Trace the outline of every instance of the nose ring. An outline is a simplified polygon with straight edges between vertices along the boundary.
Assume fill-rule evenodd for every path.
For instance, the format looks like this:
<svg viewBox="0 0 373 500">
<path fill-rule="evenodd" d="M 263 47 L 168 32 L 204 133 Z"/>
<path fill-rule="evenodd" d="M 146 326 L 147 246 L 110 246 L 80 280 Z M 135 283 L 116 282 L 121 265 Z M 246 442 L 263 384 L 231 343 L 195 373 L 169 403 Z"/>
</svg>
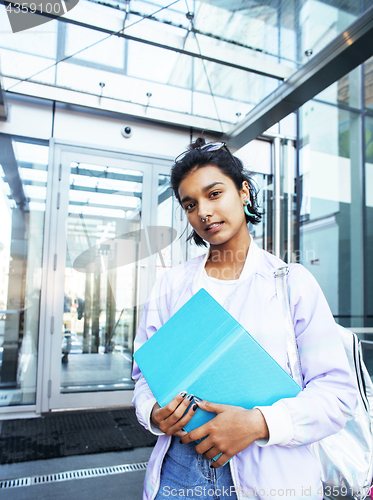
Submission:
<svg viewBox="0 0 373 500">
<path fill-rule="evenodd" d="M 201 221 L 203 222 L 207 222 L 209 217 L 210 216 L 207 216 L 204 218 L 201 217 Z"/>
</svg>

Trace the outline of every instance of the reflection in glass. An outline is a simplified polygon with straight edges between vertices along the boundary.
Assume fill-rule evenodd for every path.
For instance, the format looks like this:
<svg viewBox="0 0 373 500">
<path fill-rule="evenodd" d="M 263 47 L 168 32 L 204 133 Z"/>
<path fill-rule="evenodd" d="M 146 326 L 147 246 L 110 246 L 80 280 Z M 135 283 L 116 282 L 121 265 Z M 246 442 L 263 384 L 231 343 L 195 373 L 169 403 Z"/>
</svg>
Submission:
<svg viewBox="0 0 373 500">
<path fill-rule="evenodd" d="M 5 135 L 0 135 L 0 304 L 0 406 L 27 405 L 35 404 L 39 329 L 40 293 L 41 288 L 44 223 L 47 175 L 48 147 L 34 144 L 23 143 Z"/>
<path fill-rule="evenodd" d="M 257 198 L 259 207 L 263 215 L 260 223 L 255 225 L 249 224 L 249 230 L 253 239 L 259 247 L 269 252 L 273 252 L 273 193 L 273 176 L 265 174 L 256 173 L 251 177 L 258 190 L 258 194 Z"/>
<path fill-rule="evenodd" d="M 364 74 L 365 94 L 365 108 L 373 110 L 373 58 L 370 58 L 369 60 L 364 63 Z"/>
<path fill-rule="evenodd" d="M 175 201 L 170 184 L 170 176 L 168 175 L 159 174 L 158 179 L 158 196 L 157 219 L 157 226 L 173 227 L 173 217 Z M 172 267 L 172 253 L 176 242 L 172 245 L 172 236 L 169 232 L 170 240 L 164 243 L 165 248 L 157 253 L 156 262 L 156 278 L 158 279 L 163 273 Z"/>
<path fill-rule="evenodd" d="M 149 235 L 152 239 L 156 239 L 156 245 L 151 241 L 151 246 L 156 254 L 156 280 L 167 270 L 185 261 L 186 255 L 181 240 L 183 228 L 180 229 L 178 223 L 185 218 L 184 214 L 178 202 L 173 195 L 172 189 L 170 185 L 170 175 L 162 174 L 158 174 L 158 198 L 156 220 L 156 226 L 152 228 L 148 228 Z"/>
<path fill-rule="evenodd" d="M 70 24 L 65 27 L 65 35 L 66 39 L 65 46 L 65 56 L 69 56 L 81 51 L 77 56 L 77 60 L 88 61 L 96 65 L 104 66 L 121 69 L 124 64 L 125 40 L 114 36 L 110 37 L 107 34 Z M 91 45 L 92 47 L 82 51 L 82 50 Z"/>
<path fill-rule="evenodd" d="M 138 262 L 143 256 L 146 245 L 141 225 L 142 195 L 142 172 L 80 163 L 70 163 L 69 213 L 67 223 L 67 246 L 63 311 L 63 330 L 61 350 L 61 393 L 111 390 L 131 388 L 132 342 L 137 319 L 136 313 Z"/>
<path fill-rule="evenodd" d="M 314 98 L 325 101 L 333 104 L 344 105 L 355 108 L 360 108 L 361 104 L 360 99 L 361 93 L 360 89 L 361 83 L 361 73 L 359 66 L 339 80 L 335 82 Z"/>
<path fill-rule="evenodd" d="M 1 34 L 0 41 L 0 47 L 10 49 L 13 53 L 14 58 L 13 63 L 17 66 L 16 59 L 21 52 L 37 56 L 41 59 L 42 57 L 45 67 L 56 57 L 57 47 L 57 42 L 58 20 L 51 20 L 47 23 L 28 29 L 19 36 L 15 36 L 11 31 L 5 5 L 0 5 L 0 30 Z"/>
<path fill-rule="evenodd" d="M 360 151 L 361 127 L 359 115 L 330 106 L 310 101 L 300 109 L 300 135 L 301 139 L 300 162 L 300 171 L 302 187 L 300 218 L 300 262 L 313 273 L 324 292 L 332 311 L 338 322 L 345 326 L 363 327 L 363 274 L 362 187 L 360 171 L 361 159 Z"/>
<path fill-rule="evenodd" d="M 302 56 L 302 64 L 306 63 L 310 57 L 318 53 L 334 39 L 337 35 L 341 33 L 361 14 L 359 2 L 348 2 L 338 1 L 329 2 L 309 0 L 305 2 L 294 2 L 294 4 L 300 6 L 299 16 L 301 41 L 300 52 Z M 309 56 L 307 51 L 312 51 Z"/>
<path fill-rule="evenodd" d="M 367 117 L 365 123 L 365 151 L 366 161 L 365 165 L 366 205 L 366 257 L 366 269 L 365 276 L 366 282 L 367 298 L 366 302 L 367 306 L 367 327 L 373 327 L 373 254 L 373 170 L 373 117 Z"/>
</svg>

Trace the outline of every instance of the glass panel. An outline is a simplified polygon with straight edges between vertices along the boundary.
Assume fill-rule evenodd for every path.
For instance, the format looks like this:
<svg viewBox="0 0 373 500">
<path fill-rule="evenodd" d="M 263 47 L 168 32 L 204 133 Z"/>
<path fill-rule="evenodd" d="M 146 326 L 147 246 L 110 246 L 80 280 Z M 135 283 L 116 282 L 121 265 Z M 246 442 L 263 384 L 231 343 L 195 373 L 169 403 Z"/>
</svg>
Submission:
<svg viewBox="0 0 373 500">
<path fill-rule="evenodd" d="M 366 192 L 366 231 L 367 235 L 366 242 L 366 270 L 365 274 L 367 299 L 366 297 L 367 311 L 367 325 L 365 326 L 373 327 L 373 250 L 372 252 L 373 246 L 373 117 L 367 117 L 365 124 L 366 131 L 365 134 L 365 145 L 366 159 L 365 170 Z"/>
<path fill-rule="evenodd" d="M 210 95 L 212 90 L 214 96 L 229 98 L 232 101 L 240 101 L 243 103 L 249 103 L 253 107 L 261 101 L 265 97 L 276 89 L 279 84 L 277 80 L 252 73 L 209 62 L 204 63 L 200 60 L 194 60 L 194 90 Z"/>
<path fill-rule="evenodd" d="M 365 99 L 365 108 L 373 110 L 373 56 L 372 58 L 365 62 L 364 65 L 364 79 Z"/>
<path fill-rule="evenodd" d="M 298 1 L 294 0 L 268 0 L 264 2 L 249 2 L 241 0 L 203 0 L 191 2 L 178 2 L 171 5 L 164 1 L 131 0 L 130 13 L 126 25 L 129 34 L 163 42 L 169 41 L 169 33 L 184 38 L 186 44 L 191 36 L 191 26 L 199 37 L 203 37 L 219 49 L 227 44 L 239 50 L 243 48 L 251 57 L 260 57 L 280 58 L 292 68 L 295 62 L 299 64 L 307 62 L 309 55 L 304 54 L 306 50 L 312 50 L 313 55 L 317 53 L 338 34 L 340 33 L 371 5 L 371 0 L 364 2 L 364 9 L 361 9 L 361 2 L 340 0 L 317 1 L 313 0 Z M 106 11 L 110 5 L 118 10 L 118 1 L 106 0 Z M 80 10 L 93 8 L 81 0 L 78 7 Z M 189 10 L 193 15 L 193 26 L 186 15 Z M 125 0 L 119 8 L 125 11 Z M 177 35 L 178 29 L 185 33 Z M 145 21 L 139 22 L 143 16 Z"/>
<path fill-rule="evenodd" d="M 353 1 L 349 2 L 342 0 L 325 1 L 310 0 L 303 2 L 294 2 L 299 4 L 303 4 L 300 9 L 299 16 L 301 43 L 299 48 L 300 52 L 301 62 L 304 64 L 313 56 L 319 52 L 326 46 L 339 34 L 343 32 L 360 14 L 360 2 Z"/>
<path fill-rule="evenodd" d="M 173 22 L 173 25 L 166 23 L 155 23 L 153 18 L 147 19 L 140 16 L 131 14 L 127 18 L 125 32 L 136 39 L 142 39 L 151 41 L 163 45 L 170 45 L 176 48 L 184 49 L 188 49 L 189 38 L 187 41 L 185 29 Z M 188 24 L 184 13 L 182 21 L 186 20 L 184 24 Z M 147 44 L 148 49 L 152 47 Z"/>
<path fill-rule="evenodd" d="M 185 16 L 187 2 L 172 2 L 168 0 L 131 0 L 131 10 L 132 14 L 130 18 L 131 24 L 135 21 L 138 21 L 139 17 L 155 17 L 156 13 L 156 19 L 162 20 L 165 24 L 171 23 L 188 26 L 189 23 Z M 109 0 L 107 1 L 116 7 L 118 4 L 117 0 Z M 123 4 L 127 3 L 127 0 L 121 0 L 122 5 Z"/>
<path fill-rule="evenodd" d="M 185 261 L 185 247 L 182 238 L 183 234 L 183 224 L 182 220 L 185 219 L 184 213 L 174 196 L 170 183 L 170 175 L 162 174 L 158 174 L 158 196 L 157 219 L 157 231 L 149 234 L 153 237 L 156 236 L 158 242 L 157 247 L 158 249 L 156 259 L 156 278 L 158 279 L 166 270 L 179 264 Z"/>
<path fill-rule="evenodd" d="M 249 225 L 250 233 L 259 247 L 274 254 L 274 202 L 273 159 L 273 150 L 274 146 L 270 141 L 254 140 L 235 152 L 236 156 L 241 159 L 246 169 L 252 173 L 252 179 L 258 191 L 258 202 L 259 208 L 262 213 L 262 221 L 256 225 Z M 295 149 L 291 141 L 281 146 L 281 178 L 280 182 L 281 190 L 281 201 L 280 248 L 281 258 L 288 262 L 288 234 L 292 238 L 291 247 L 292 254 L 289 258 L 290 262 L 297 261 L 297 256 L 294 252 L 295 219 L 294 194 L 295 164 Z M 288 219 L 292 219 L 292 226 L 288 228 Z M 289 169 L 291 170 L 289 180 L 288 175 Z M 287 217 L 290 209 L 291 217 Z"/>
<path fill-rule="evenodd" d="M 252 178 L 258 189 L 258 202 L 260 209 L 263 214 L 261 222 L 256 225 L 249 224 L 249 230 L 252 237 L 259 247 L 272 253 L 273 251 L 273 176 L 257 173 L 255 173 Z"/>
<path fill-rule="evenodd" d="M 0 313 L 0 406 L 27 405 L 35 404 L 38 348 L 43 245 L 48 155 L 48 147 L 11 140 L 10 136 L 0 135 Z"/>
<path fill-rule="evenodd" d="M 56 68 L 54 65 L 54 61 L 49 59 L 20 52 L 12 51 L 14 50 L 0 49 L 1 63 L 1 68 L 2 74 L 11 77 L 22 79 L 26 79 L 35 74 L 33 81 L 54 85 L 55 81 Z M 45 68 L 49 68 L 46 71 Z"/>
<path fill-rule="evenodd" d="M 302 183 L 300 241 L 300 262 L 312 272 L 323 290 L 336 320 L 343 325 L 359 327 L 363 326 L 363 234 L 362 227 L 363 215 L 362 210 L 361 155 L 361 124 L 359 115 L 326 105 L 310 101 L 300 109 L 300 135 L 301 139 L 300 162 L 300 173 Z"/>
<path fill-rule="evenodd" d="M 173 254 L 172 236 L 174 205 L 175 202 L 170 185 L 170 176 L 168 175 L 158 174 L 158 194 L 157 217 L 157 226 L 171 229 L 168 231 L 164 231 L 164 238 L 162 242 L 162 249 L 157 252 L 156 263 L 156 280 L 168 269 L 172 267 L 173 257 L 172 252 Z"/>
<path fill-rule="evenodd" d="M 371 328 L 366 328 L 361 332 L 357 334 L 361 342 L 362 351 L 363 357 L 364 362 L 372 380 L 373 380 L 373 333 Z"/>
<path fill-rule="evenodd" d="M 179 59 L 183 67 L 183 76 L 180 84 L 175 85 L 185 87 L 184 79 L 190 80 L 192 58 L 187 56 L 183 56 L 175 52 L 147 45 L 137 42 L 129 41 L 128 44 L 129 51 L 127 61 L 127 66 L 128 76 L 134 77 L 150 81 L 169 84 L 175 69 L 179 77 L 182 73 L 178 71 Z"/>
<path fill-rule="evenodd" d="M 361 77 L 360 79 L 361 71 L 359 66 L 347 75 L 338 81 L 334 83 L 314 98 L 331 103 L 340 105 L 344 105 L 356 108 L 360 108 L 361 104 L 360 100 L 361 92 Z"/>
<path fill-rule="evenodd" d="M 296 199 L 295 190 L 296 168 L 296 150 L 292 141 L 282 141 L 280 154 L 281 180 L 280 190 L 281 194 L 280 209 L 280 257 L 286 262 L 299 262 L 299 252 L 295 250 L 296 232 Z"/>
<path fill-rule="evenodd" d="M 77 54 L 75 58 L 82 61 L 88 61 L 100 66 L 109 66 L 120 69 L 124 69 L 125 40 L 114 36 L 110 36 L 98 31 L 73 25 L 67 25 L 65 34 L 66 38 L 65 47 L 65 56 Z M 91 47 L 86 49 L 89 45 Z"/>
<path fill-rule="evenodd" d="M 243 44 L 251 50 L 262 51 L 266 54 L 274 55 L 278 55 L 278 9 L 274 2 L 266 2 L 268 5 L 261 5 L 251 2 L 245 2 L 234 0 L 220 0 L 212 3 L 207 1 L 196 2 L 196 20 L 195 24 L 197 29 L 205 33 L 209 33 L 218 38 L 222 38 L 238 44 Z"/>
<path fill-rule="evenodd" d="M 190 113 L 191 109 L 191 94 L 190 90 L 138 79 L 107 71 L 70 64 L 68 62 L 57 65 L 57 81 L 59 86 L 70 88 L 75 88 L 80 91 L 87 92 L 100 96 L 116 99 L 120 101 L 138 103 L 146 107 L 149 105 L 155 108 L 168 109 L 185 113 Z M 101 82 L 106 84 L 103 90 L 99 85 Z M 125 95 L 122 89 L 126 89 Z M 150 97 L 146 94 L 151 93 Z"/>
<path fill-rule="evenodd" d="M 187 244 L 187 250 L 186 248 L 187 254 L 187 260 L 190 260 L 197 257 L 201 255 L 205 255 L 207 252 L 207 248 L 203 246 L 197 246 L 194 242 L 194 240 L 190 240 Z M 190 225 L 186 223 L 187 227 L 188 235 L 191 234 L 192 230 Z"/>
<path fill-rule="evenodd" d="M 137 319 L 137 288 L 138 262 L 147 255 L 140 222 L 142 206 L 142 172 L 73 162 L 70 166 L 69 214 L 67 224 L 67 250 L 65 276 L 61 377 L 61 393 L 113 390 L 131 388 L 132 345 Z"/>
<path fill-rule="evenodd" d="M 56 57 L 57 43 L 57 36 L 58 22 L 53 20 L 22 32 L 15 34 L 12 33 L 5 8 L 2 4 L 0 7 L 0 31 L 1 35 L 0 40 L 0 47 L 12 49 L 15 58 L 17 52 L 22 52 L 47 58 L 53 59 Z"/>
</svg>

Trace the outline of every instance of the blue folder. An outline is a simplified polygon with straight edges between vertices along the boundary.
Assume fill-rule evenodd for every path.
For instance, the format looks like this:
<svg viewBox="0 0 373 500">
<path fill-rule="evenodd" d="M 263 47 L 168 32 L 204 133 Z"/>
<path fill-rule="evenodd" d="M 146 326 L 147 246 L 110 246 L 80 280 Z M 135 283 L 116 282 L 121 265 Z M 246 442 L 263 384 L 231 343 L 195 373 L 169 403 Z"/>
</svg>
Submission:
<svg viewBox="0 0 373 500">
<path fill-rule="evenodd" d="M 295 397 L 302 389 L 285 371 L 231 315 L 202 288 L 186 303 L 142 346 L 134 354 L 134 358 L 160 406 L 166 406 L 179 392 L 184 391 L 207 401 L 239 406 L 250 409 L 256 406 L 265 406 L 270 405 L 282 398 Z M 204 424 L 214 417 L 214 413 L 207 412 L 198 408 L 195 414 L 185 427 L 188 432 Z"/>
</svg>

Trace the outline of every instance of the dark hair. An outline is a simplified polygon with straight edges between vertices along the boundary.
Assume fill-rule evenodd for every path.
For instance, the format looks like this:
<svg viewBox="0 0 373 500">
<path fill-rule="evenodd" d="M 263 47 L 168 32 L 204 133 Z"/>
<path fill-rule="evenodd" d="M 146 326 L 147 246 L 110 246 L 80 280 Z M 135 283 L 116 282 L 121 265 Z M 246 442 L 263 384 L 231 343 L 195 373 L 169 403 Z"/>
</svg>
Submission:
<svg viewBox="0 0 373 500">
<path fill-rule="evenodd" d="M 193 169 L 201 168 L 208 165 L 212 165 L 217 167 L 228 177 L 233 181 L 238 191 L 242 189 L 243 182 L 247 181 L 249 188 L 251 204 L 248 208 L 251 215 L 245 215 L 247 223 L 256 224 L 260 222 L 262 214 L 259 210 L 257 199 L 257 189 L 248 171 L 245 170 L 241 160 L 231 154 L 226 146 L 214 151 L 201 149 L 207 144 L 203 138 L 198 138 L 195 142 L 190 144 L 186 153 L 179 161 L 177 158 L 171 170 L 171 186 L 177 199 L 181 205 L 178 189 L 181 182 Z M 192 234 L 188 238 L 188 240 L 193 239 L 197 246 L 207 246 L 204 240 L 193 230 Z"/>
</svg>

